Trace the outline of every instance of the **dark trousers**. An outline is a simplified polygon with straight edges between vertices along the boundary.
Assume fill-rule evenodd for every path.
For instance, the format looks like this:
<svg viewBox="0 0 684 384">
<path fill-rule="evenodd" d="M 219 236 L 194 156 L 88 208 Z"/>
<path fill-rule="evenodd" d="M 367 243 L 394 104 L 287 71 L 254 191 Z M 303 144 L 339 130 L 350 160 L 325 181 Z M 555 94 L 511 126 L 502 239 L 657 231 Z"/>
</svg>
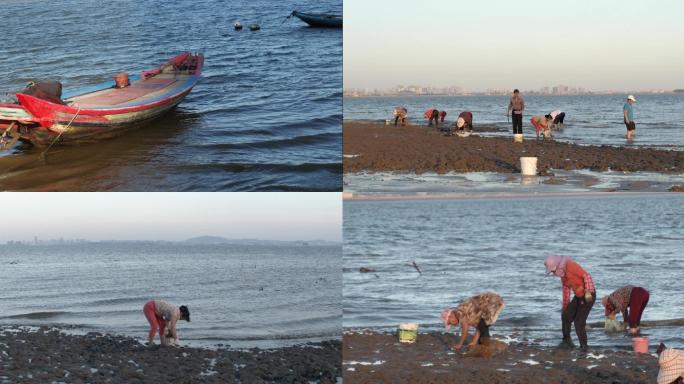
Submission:
<svg viewBox="0 0 684 384">
<path fill-rule="evenodd" d="M 630 328 L 635 328 L 640 325 L 640 321 L 644 310 L 649 300 L 649 293 L 644 289 L 640 287 L 633 288 L 630 297 L 629 314 L 628 318 Z"/>
<path fill-rule="evenodd" d="M 429 120 L 429 125 L 432 125 L 433 119 L 434 121 L 437 126 L 439 122 L 439 114 L 435 109 L 431 115 L 430 119 Z"/>
<path fill-rule="evenodd" d="M 564 120 L 565 114 L 566 113 L 562 112 L 561 113 L 557 115 L 553 122 L 553 124 L 564 124 Z"/>
<path fill-rule="evenodd" d="M 485 338 L 490 338 L 489 327 L 482 318 L 479 322 L 477 328 L 480 333 L 480 339 L 478 340 L 478 344 L 482 344 L 482 339 Z"/>
<path fill-rule="evenodd" d="M 397 125 L 399 120 L 401 119 L 402 124 L 405 124 L 405 117 L 397 116 L 396 115 L 394 125 Z"/>
<path fill-rule="evenodd" d="M 563 340 L 571 340 L 571 336 L 570 336 L 572 324 L 574 323 L 577 336 L 581 347 L 587 347 L 586 321 L 593 306 L 594 302 L 588 303 L 582 298 L 575 296 L 562 313 L 562 324 Z"/>
<path fill-rule="evenodd" d="M 523 117 L 522 113 L 518 114 L 516 114 L 514 110 L 511 116 L 513 128 L 513 133 L 516 134 L 522 134 L 522 123 Z"/>
</svg>

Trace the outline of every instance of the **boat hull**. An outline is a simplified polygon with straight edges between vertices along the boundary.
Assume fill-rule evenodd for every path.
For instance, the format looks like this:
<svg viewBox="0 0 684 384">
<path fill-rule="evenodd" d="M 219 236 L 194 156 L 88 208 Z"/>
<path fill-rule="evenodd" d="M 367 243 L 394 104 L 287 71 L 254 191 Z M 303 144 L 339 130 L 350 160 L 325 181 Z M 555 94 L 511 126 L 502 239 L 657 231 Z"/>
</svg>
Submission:
<svg viewBox="0 0 684 384">
<path fill-rule="evenodd" d="M 31 115 L 31 124 L 24 124 L 20 127 L 21 139 L 39 146 L 51 145 L 56 143 L 63 144 L 87 143 L 118 136 L 148 124 L 176 106 L 188 95 L 199 80 L 203 63 L 203 55 L 191 56 L 187 52 L 171 59 L 168 63 L 150 71 L 143 72 L 140 80 L 122 89 L 114 89 L 108 86 L 101 89 L 75 96 L 66 100 L 67 104 L 60 104 L 19 93 L 17 95 L 20 105 Z M 195 66 L 190 71 L 180 67 L 190 59 Z M 173 72 L 168 72 L 170 65 L 173 65 Z"/>
<path fill-rule="evenodd" d="M 144 127 L 178 105 L 191 90 L 184 93 L 158 106 L 140 111 L 121 114 L 98 116 L 75 116 L 74 114 L 58 113 L 50 128 L 42 126 L 21 128 L 22 140 L 28 141 L 38 146 L 48 146 L 58 138 L 60 144 L 84 144 L 120 136 L 132 130 Z"/>
<path fill-rule="evenodd" d="M 319 15 L 303 13 L 295 11 L 291 14 L 296 17 L 297 17 L 308 24 L 312 27 L 323 28 L 343 28 L 343 22 L 341 17 L 334 16 L 328 15 Z"/>
</svg>

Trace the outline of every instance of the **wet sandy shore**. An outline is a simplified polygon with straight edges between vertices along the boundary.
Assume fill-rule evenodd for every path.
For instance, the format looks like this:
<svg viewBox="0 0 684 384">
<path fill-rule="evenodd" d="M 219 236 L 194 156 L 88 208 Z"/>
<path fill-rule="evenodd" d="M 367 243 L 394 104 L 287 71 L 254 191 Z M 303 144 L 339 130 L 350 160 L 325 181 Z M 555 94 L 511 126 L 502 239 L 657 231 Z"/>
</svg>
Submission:
<svg viewBox="0 0 684 384">
<path fill-rule="evenodd" d="M 335 383 L 340 374 L 341 342 L 334 341 L 270 350 L 233 350 L 224 348 L 213 350 L 200 348 L 145 346 L 133 338 L 92 333 L 82 336 L 64 334 L 55 329 L 41 328 L 36 331 L 9 329 L 0 329 L 0 383 L 175 383 Z"/>
<path fill-rule="evenodd" d="M 512 138 L 485 137 L 473 136 L 466 138 L 443 135 L 434 127 L 418 126 L 397 127 L 365 122 L 345 121 L 343 125 L 344 145 L 344 173 L 365 172 L 407 172 L 418 173 L 435 172 L 441 174 L 449 172 L 485 172 L 520 173 L 519 158 L 525 156 L 538 156 L 538 172 L 543 175 L 551 175 L 553 170 L 571 170 L 588 169 L 596 171 L 618 171 L 633 172 L 684 173 L 684 152 L 653 149 L 604 146 L 589 146 L 558 142 L 551 140 L 540 140 L 527 136 L 523 143 L 513 143 Z"/>
<path fill-rule="evenodd" d="M 636 354 L 630 351 L 616 351 L 590 348 L 586 353 L 576 349 L 565 349 L 534 346 L 517 342 L 504 343 L 495 341 L 485 348 L 467 352 L 455 352 L 450 348 L 455 342 L 455 336 L 441 333 L 419 334 L 415 344 L 400 344 L 396 335 L 369 333 L 346 333 L 343 338 L 343 377 L 345 383 L 554 383 L 578 384 L 583 383 L 655 383 L 658 371 L 657 357 L 650 354 Z"/>
</svg>

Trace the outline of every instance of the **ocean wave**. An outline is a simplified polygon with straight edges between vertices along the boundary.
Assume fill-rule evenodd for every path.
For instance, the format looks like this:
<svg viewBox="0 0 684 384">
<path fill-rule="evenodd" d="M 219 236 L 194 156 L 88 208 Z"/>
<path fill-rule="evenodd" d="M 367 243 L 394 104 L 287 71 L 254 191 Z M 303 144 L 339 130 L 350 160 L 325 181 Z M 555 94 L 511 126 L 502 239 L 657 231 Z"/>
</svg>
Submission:
<svg viewBox="0 0 684 384">
<path fill-rule="evenodd" d="M 215 335 L 203 337 L 189 336 L 182 340 L 199 341 L 258 341 L 281 340 L 302 340 L 320 338 L 340 338 L 340 331 L 324 331 L 319 332 L 303 333 L 299 334 L 295 333 L 291 334 L 271 335 Z"/>
<path fill-rule="evenodd" d="M 227 149 L 271 149 L 290 148 L 294 146 L 319 144 L 322 143 L 337 142 L 343 138 L 341 132 L 331 132 L 312 135 L 297 136 L 292 138 L 240 143 L 228 143 L 202 144 L 196 145 L 199 147 L 224 150 Z"/>
<path fill-rule="evenodd" d="M 24 319 L 41 320 L 45 320 L 54 318 L 70 314 L 73 312 L 63 311 L 39 311 L 37 312 L 32 312 L 14 315 L 0 317 L 0 319 Z"/>
<path fill-rule="evenodd" d="M 214 170 L 232 172 L 251 172 L 288 173 L 313 172 L 326 171 L 342 174 L 342 163 L 312 163 L 290 164 L 268 163 L 223 163 L 221 164 L 202 164 L 186 165 L 179 167 L 183 170 L 191 171 L 210 170 Z"/>
</svg>

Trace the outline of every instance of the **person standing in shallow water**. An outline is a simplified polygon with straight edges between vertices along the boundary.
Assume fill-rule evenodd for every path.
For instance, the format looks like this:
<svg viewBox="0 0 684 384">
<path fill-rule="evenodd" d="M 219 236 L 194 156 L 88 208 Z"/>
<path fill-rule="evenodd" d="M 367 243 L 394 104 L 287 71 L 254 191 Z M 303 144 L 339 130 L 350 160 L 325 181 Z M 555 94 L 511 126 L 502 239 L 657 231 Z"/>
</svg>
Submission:
<svg viewBox="0 0 684 384">
<path fill-rule="evenodd" d="M 588 346 L 586 327 L 586 322 L 595 300 L 596 294 L 596 289 L 591 275 L 587 272 L 577 263 L 569 257 L 563 256 L 548 256 L 545 261 L 546 273 L 547 276 L 552 274 L 561 278 L 562 288 L 562 331 L 563 335 L 562 346 L 572 346 L 571 331 L 573 322 L 582 349 L 586 349 Z M 571 291 L 574 293 L 574 297 L 570 301 Z"/>
<path fill-rule="evenodd" d="M 511 98 L 510 99 L 508 109 L 508 113 L 511 117 L 513 128 L 513 134 L 522 134 L 522 127 L 523 113 L 525 106 L 524 101 L 518 89 L 515 89 Z"/>
<path fill-rule="evenodd" d="M 626 126 L 627 130 L 627 134 L 626 136 L 627 140 L 632 140 L 634 136 L 635 130 L 635 125 L 633 113 L 633 104 L 637 101 L 633 95 L 629 95 L 626 102 L 623 107 L 623 114 L 624 122 Z"/>
<path fill-rule="evenodd" d="M 453 347 L 456 351 L 461 349 L 467 337 L 469 327 L 475 327 L 476 331 L 469 346 L 471 347 L 477 344 L 483 344 L 490 336 L 489 331 L 489 327 L 497 321 L 498 317 L 505 305 L 503 299 L 498 294 L 490 292 L 485 292 L 472 297 L 466 300 L 458 306 L 454 308 L 447 308 L 443 310 L 440 316 L 447 330 L 452 325 L 461 325 L 461 333 L 459 342 Z"/>
<path fill-rule="evenodd" d="M 150 330 L 148 336 L 148 343 L 152 346 L 156 333 L 159 332 L 161 344 L 168 345 L 172 340 L 177 342 L 178 336 L 176 327 L 178 320 L 184 320 L 190 322 L 190 315 L 188 307 L 184 305 L 179 307 L 165 301 L 159 300 L 150 300 L 144 305 L 143 310 L 144 314 L 150 325 Z"/>
</svg>

